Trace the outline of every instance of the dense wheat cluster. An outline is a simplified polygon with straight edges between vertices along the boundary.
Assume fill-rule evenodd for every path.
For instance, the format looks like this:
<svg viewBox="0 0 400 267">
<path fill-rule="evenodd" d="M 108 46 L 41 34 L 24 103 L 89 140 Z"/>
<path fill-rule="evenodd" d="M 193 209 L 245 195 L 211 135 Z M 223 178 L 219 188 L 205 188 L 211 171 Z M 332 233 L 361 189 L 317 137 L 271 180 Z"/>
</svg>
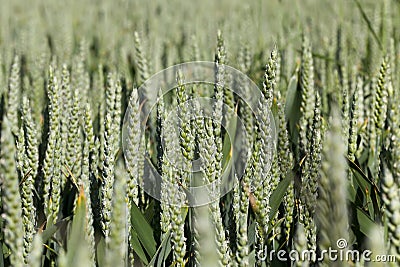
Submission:
<svg viewBox="0 0 400 267">
<path fill-rule="evenodd" d="M 398 266 L 400 259 L 400 20 L 400 2 L 393 0 L 369 1 L 365 0 L 245 1 L 235 0 L 176 1 L 84 0 L 80 1 L 0 0 L 0 196 L 0 266 L 324 266 Z M 190 61 L 210 61 L 215 63 L 215 85 L 185 82 L 187 78 L 180 70 L 175 73 L 175 88 L 165 95 L 163 89 L 141 86 L 154 74 L 175 64 Z M 243 98 L 229 89 L 232 82 L 250 97 L 252 93 L 246 81 L 229 75 L 227 65 L 249 77 L 259 87 L 260 97 L 253 111 Z M 188 206 L 193 181 L 199 185 L 211 185 L 202 196 L 208 204 L 194 207 Z M 334 261 L 322 252 L 331 249 L 346 254 L 371 250 L 370 260 L 361 257 Z M 199 103 L 190 100 L 208 96 L 213 102 L 209 117 Z M 145 126 L 141 110 L 151 109 L 149 98 L 158 99 Z M 232 189 L 219 196 L 225 185 L 220 179 L 227 173 Z M 149 162 L 162 178 L 158 184 L 146 166 Z M 307 258 L 289 256 L 305 251 L 315 255 Z M 193 172 L 195 162 L 201 162 L 198 175 Z M 373 260 L 382 255 L 388 257 L 386 263 Z M 159 197 L 153 197 L 148 188 L 159 190 Z M 240 162 L 243 169 L 234 169 L 232 162 Z M 281 250 L 287 254 L 269 253 Z M 169 116 L 176 109 L 176 117 Z"/>
</svg>

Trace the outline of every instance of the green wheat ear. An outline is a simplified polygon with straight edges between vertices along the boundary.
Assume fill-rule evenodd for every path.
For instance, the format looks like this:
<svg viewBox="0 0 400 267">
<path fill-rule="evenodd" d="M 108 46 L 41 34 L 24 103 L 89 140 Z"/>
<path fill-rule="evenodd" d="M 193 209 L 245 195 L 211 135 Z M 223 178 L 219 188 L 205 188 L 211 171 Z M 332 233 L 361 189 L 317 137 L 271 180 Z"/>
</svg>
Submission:
<svg viewBox="0 0 400 267">
<path fill-rule="evenodd" d="M 112 131 L 111 127 L 112 123 L 111 115 L 107 113 L 105 120 L 105 134 L 104 138 L 105 142 L 104 153 L 104 157 L 102 177 L 103 181 L 102 191 L 102 229 L 106 238 L 108 237 L 110 232 L 111 216 L 112 203 L 114 179 L 114 165 L 115 160 L 113 152 L 113 148 Z"/>
<path fill-rule="evenodd" d="M 129 174 L 129 178 L 128 182 L 127 193 L 130 204 L 132 201 L 138 204 L 138 175 L 137 173 L 139 157 L 139 149 L 141 140 L 140 117 L 139 102 L 138 91 L 134 88 L 132 92 L 130 97 L 128 106 L 130 110 L 129 117 L 127 121 L 127 134 L 125 155 L 126 161 L 127 170 Z"/>
<path fill-rule="evenodd" d="M 66 253 L 62 247 L 60 250 L 60 254 L 58 257 L 58 266 L 62 267 L 73 266 L 81 267 L 86 266 L 93 266 L 93 262 L 91 262 L 91 256 L 89 251 L 89 247 L 86 239 L 84 238 L 87 221 L 86 220 L 86 198 L 84 193 L 84 189 L 81 187 L 77 200 L 76 205 L 76 212 L 74 216 L 74 219 L 71 224 L 71 229 L 67 239 Z"/>
<path fill-rule="evenodd" d="M 213 129 L 213 124 L 211 118 L 204 118 L 198 127 L 200 137 L 199 149 L 200 157 L 203 162 L 203 167 L 202 171 L 204 176 L 204 184 L 213 185 L 209 189 L 208 199 L 213 200 L 209 205 L 209 211 L 213 225 L 214 223 L 215 231 L 215 240 L 219 258 L 219 265 L 226 266 L 230 264 L 230 255 L 231 253 L 226 238 L 218 201 L 218 196 L 220 188 L 220 169 L 216 168 L 218 164 L 221 164 L 218 157 L 214 156 L 218 153 L 218 150 Z"/>
<path fill-rule="evenodd" d="M 294 238 L 294 248 L 298 253 L 298 255 L 302 255 L 304 251 L 308 250 L 308 244 L 304 226 L 302 223 L 298 223 L 297 226 L 296 232 Z M 294 262 L 297 267 L 308 267 L 310 263 L 307 259 L 301 259 L 301 256 L 298 261 Z"/>
<path fill-rule="evenodd" d="M 314 216 L 317 203 L 318 187 L 318 182 L 320 178 L 319 172 L 321 164 L 322 134 L 321 111 L 320 107 L 321 103 L 318 91 L 316 92 L 314 114 L 312 125 L 310 126 L 311 130 L 310 147 L 310 153 L 305 160 L 302 169 L 302 185 L 300 194 L 301 202 L 301 209 L 300 220 L 304 225 L 305 230 L 308 241 L 308 245 L 310 249 L 315 251 L 316 249 L 317 230 L 315 224 Z"/>
<path fill-rule="evenodd" d="M 128 107 L 130 111 L 127 123 L 126 131 L 127 131 L 126 145 L 126 149 L 124 150 L 125 158 L 125 164 L 127 169 L 128 175 L 126 179 L 127 181 L 126 191 L 127 197 L 127 205 L 129 212 L 133 204 L 139 205 L 138 191 L 139 175 L 138 171 L 139 167 L 140 152 L 141 140 L 140 116 L 138 92 L 135 87 L 132 91 L 129 101 Z M 129 255 L 131 266 L 134 260 L 132 242 L 131 243 L 132 237 L 131 235 L 132 231 L 130 221 L 131 219 L 130 212 L 126 213 L 127 226 L 128 230 L 129 248 L 130 253 Z"/>
<path fill-rule="evenodd" d="M 69 112 L 68 125 L 68 129 L 66 147 L 66 163 L 69 169 L 72 173 L 74 178 L 79 179 L 81 172 L 81 167 L 79 163 L 82 159 L 81 152 L 82 154 L 82 140 L 80 124 L 80 119 L 82 115 L 80 101 L 80 95 L 78 89 L 74 89 L 71 96 L 72 102 Z M 63 187 L 65 180 L 64 178 L 61 186 Z"/>
<path fill-rule="evenodd" d="M 371 258 L 373 258 L 377 255 L 386 255 L 388 254 L 388 250 L 386 249 L 385 240 L 384 236 L 385 236 L 383 227 L 375 225 L 371 230 L 370 230 L 368 246 L 372 253 Z M 370 265 L 374 267 L 378 267 L 393 266 L 387 263 L 381 262 L 374 262 Z"/>
<path fill-rule="evenodd" d="M 215 266 L 221 256 L 219 255 L 219 251 L 216 246 L 215 239 L 215 227 L 212 222 L 210 218 L 209 208 L 206 206 L 202 206 L 198 208 L 196 215 L 198 216 L 196 218 L 197 228 L 199 232 L 199 246 L 200 256 L 198 260 L 201 266 Z M 200 200 L 207 200 L 206 196 L 200 196 L 204 198 Z M 218 265 L 221 266 L 221 264 Z"/>
<path fill-rule="evenodd" d="M 164 212 L 170 216 L 171 224 L 171 240 L 173 255 L 173 259 L 177 267 L 178 266 L 185 266 L 186 243 L 186 239 L 184 231 L 185 222 L 185 218 L 182 213 L 182 205 L 185 201 L 185 197 L 184 193 L 178 185 L 177 181 L 181 179 L 179 175 L 179 168 L 183 164 L 178 161 L 182 158 L 178 156 L 180 152 L 179 142 L 177 142 L 178 136 L 173 124 L 170 122 L 165 124 L 163 130 L 166 146 L 165 150 L 170 156 L 168 159 L 165 153 L 163 159 L 163 164 L 162 175 L 164 186 L 169 188 L 164 192 L 169 198 L 167 202 L 163 204 L 166 209 Z"/>
<path fill-rule="evenodd" d="M 62 69 L 60 95 L 61 108 L 60 115 L 61 132 L 60 133 L 62 150 L 61 148 L 62 156 L 61 154 L 63 167 L 66 173 L 72 170 L 74 165 L 71 161 L 71 156 L 69 152 L 74 146 L 74 142 L 69 143 L 68 139 L 70 123 L 70 117 L 73 99 L 72 101 L 72 91 L 70 87 L 70 74 L 68 68 L 65 63 L 62 67 Z M 65 185 L 67 178 L 63 175 L 62 179 L 62 183 L 61 188 Z M 72 126 L 71 129 L 75 129 Z"/>
<path fill-rule="evenodd" d="M 88 102 L 85 106 L 84 115 L 85 118 L 83 122 L 84 135 L 84 139 L 82 153 L 82 171 L 79 183 L 83 187 L 86 200 L 86 222 L 85 237 L 87 240 L 91 261 L 94 265 L 95 261 L 95 241 L 94 232 L 93 217 L 91 196 L 91 192 L 93 189 L 90 179 L 90 151 L 93 140 L 93 134 L 92 123 L 90 115 L 90 105 Z"/>
<path fill-rule="evenodd" d="M 137 83 L 137 87 L 143 84 L 149 77 L 148 66 L 148 64 L 145 53 L 144 54 L 142 42 L 138 32 L 134 31 L 134 39 L 135 53 L 138 66 L 139 72 Z"/>
<path fill-rule="evenodd" d="M 52 216 L 52 222 L 56 221 L 58 203 L 54 203 L 53 197 L 59 198 L 59 192 L 58 188 L 59 182 L 54 178 L 54 174 L 58 175 L 61 167 L 59 158 L 60 154 L 56 155 L 56 154 L 61 146 L 60 141 L 60 112 L 59 87 L 57 79 L 54 72 L 54 68 L 50 65 L 49 72 L 49 77 L 47 91 L 48 89 L 49 107 L 49 128 L 48 139 L 43 166 L 43 194 L 44 210 L 46 217 Z M 53 181 L 55 181 L 55 190 L 51 190 L 52 188 Z"/>
<path fill-rule="evenodd" d="M 180 143 L 182 155 L 184 156 L 185 160 L 184 162 L 186 170 L 192 170 L 191 162 L 194 156 L 194 129 L 192 129 L 190 108 L 187 102 L 189 100 L 188 93 L 184 84 L 184 78 L 182 73 L 178 70 L 177 77 L 177 84 L 178 82 L 177 95 L 178 112 L 179 120 L 179 125 Z M 189 186 L 189 181 L 186 179 L 184 179 L 185 184 Z"/>
<path fill-rule="evenodd" d="M 217 47 L 215 57 L 215 62 L 219 65 L 224 64 L 222 65 L 227 65 L 228 63 L 227 50 L 226 52 L 225 41 L 222 32 L 219 30 L 217 34 Z M 221 73 L 224 80 L 222 85 L 223 87 L 224 103 L 229 109 L 234 110 L 235 106 L 235 101 L 234 96 L 232 91 L 229 87 L 231 78 L 228 73 Z M 224 111 L 224 119 L 228 121 L 230 119 L 229 116 L 230 112 Z M 221 71 L 224 72 L 224 70 Z"/>
<path fill-rule="evenodd" d="M 113 134 L 114 145 L 113 143 L 114 150 L 114 154 L 117 154 L 121 146 L 120 144 L 121 142 L 121 134 L 119 133 L 121 128 L 122 114 L 122 105 L 121 107 L 122 99 L 122 88 L 121 81 L 118 79 L 115 86 L 115 96 L 113 110 L 113 118 L 112 125 L 114 136 Z"/>
<path fill-rule="evenodd" d="M 21 65 L 20 58 L 17 54 L 14 57 L 9 80 L 9 86 L 8 99 L 7 115 L 12 126 L 12 130 L 13 134 L 17 135 L 19 127 L 19 112 L 18 112 L 20 104 L 21 79 L 20 73 Z"/>
<path fill-rule="evenodd" d="M 27 258 L 31 248 L 35 231 L 36 215 L 36 210 L 34 204 L 33 192 L 34 188 L 34 179 L 36 174 L 35 170 L 30 170 L 30 161 L 28 155 L 32 155 L 32 151 L 27 150 L 32 147 L 25 146 L 28 144 L 28 136 L 25 135 L 24 127 L 21 127 L 19 134 L 17 138 L 17 167 L 19 171 L 21 179 L 19 180 L 23 181 L 21 190 L 22 212 L 23 223 L 24 231 L 24 260 L 27 264 Z M 27 99 L 24 97 L 25 106 Z M 37 150 L 37 147 L 33 148 Z M 35 172 L 32 174 L 31 172 Z"/>
<path fill-rule="evenodd" d="M 388 90 L 387 77 L 390 70 L 388 64 L 388 59 L 385 57 L 382 62 L 376 87 L 375 92 L 373 120 L 374 120 L 375 126 L 378 132 L 377 133 L 378 136 L 383 129 L 385 120 L 387 104 Z"/>
<path fill-rule="evenodd" d="M 106 104 L 105 115 L 109 114 L 111 119 L 110 123 L 109 141 L 111 152 L 114 156 L 118 152 L 120 145 L 120 134 L 119 134 L 121 119 L 121 105 L 122 89 L 120 81 L 115 79 L 115 74 L 109 73 L 107 77 L 106 96 L 105 100 Z"/>
<path fill-rule="evenodd" d="M 349 100 L 350 88 L 349 90 L 348 72 L 347 65 L 344 63 L 341 68 L 342 77 L 341 86 L 341 91 L 340 89 L 342 104 L 341 102 L 342 120 L 342 134 L 344 138 L 344 141 L 346 145 L 346 151 L 348 147 L 349 130 L 348 132 L 349 126 L 350 115 L 349 113 L 350 108 Z"/>
<path fill-rule="evenodd" d="M 199 61 L 201 57 L 200 56 L 200 52 L 196 36 L 194 35 L 192 35 L 191 38 L 191 51 L 190 55 L 191 61 Z"/>
<path fill-rule="evenodd" d="M 34 267 L 41 267 L 42 265 L 42 259 L 43 247 L 42 234 L 39 233 L 34 236 L 34 237 L 31 250 L 29 256 L 28 261 L 28 265 Z"/>
<path fill-rule="evenodd" d="M 315 99 L 314 76 L 314 66 L 313 59 L 311 51 L 311 46 L 307 37 L 304 37 L 303 42 L 302 49 L 302 53 L 300 74 L 301 100 L 301 104 L 300 109 L 301 115 L 299 123 L 300 129 L 300 147 L 302 155 L 301 156 L 309 153 L 309 141 L 307 135 L 311 127 L 313 115 Z"/>
<path fill-rule="evenodd" d="M 349 127 L 348 153 L 348 156 L 351 161 L 355 161 L 355 155 L 356 157 L 357 147 L 358 127 L 360 114 L 361 97 L 360 95 L 363 87 L 363 83 L 361 78 L 358 78 L 356 87 L 354 92 L 353 95 L 351 107 L 351 112 L 350 110 L 351 115 Z"/>
<path fill-rule="evenodd" d="M 382 195 L 382 199 L 384 204 L 385 210 L 385 220 L 384 222 L 387 228 L 388 234 L 389 252 L 397 256 L 398 261 L 400 258 L 400 203 L 399 185 L 395 183 L 395 181 L 392 172 L 385 166 L 381 180 Z"/>
<path fill-rule="evenodd" d="M 389 121 L 390 131 L 389 137 L 390 141 L 389 147 L 390 161 L 390 166 L 393 173 L 396 184 L 400 185 L 400 149 L 399 151 L 400 145 L 400 128 L 398 127 L 400 119 L 399 118 L 400 113 L 400 109 L 398 105 L 399 101 L 398 99 L 391 100 Z"/>
<path fill-rule="evenodd" d="M 107 251 L 106 253 L 107 257 L 106 261 L 108 266 L 116 265 L 117 266 L 123 266 L 127 263 L 126 254 L 127 244 L 126 235 L 126 212 L 128 212 L 126 204 L 125 197 L 126 188 L 125 177 L 126 173 L 121 164 L 116 166 L 115 183 L 114 183 L 111 215 L 110 230 L 110 234 L 106 239 Z"/>
<path fill-rule="evenodd" d="M 373 170 L 375 177 L 379 177 L 380 167 L 380 155 L 382 148 L 383 141 L 382 138 L 383 138 L 382 133 L 383 133 L 386 119 L 388 102 L 388 76 L 390 76 L 390 70 L 388 64 L 388 60 L 386 56 L 382 62 L 379 73 L 375 90 L 374 89 L 373 112 L 372 116 L 374 125 L 373 126 L 373 133 L 375 133 L 371 136 L 371 145 L 370 149 L 372 156 L 375 160 Z"/>
<path fill-rule="evenodd" d="M 284 107 L 280 100 L 280 92 L 277 93 L 278 117 L 279 128 L 278 137 L 277 151 L 278 155 L 278 163 L 280 170 L 281 180 L 285 178 L 287 174 L 293 167 L 293 154 L 290 147 L 289 134 L 287 128 L 287 123 L 285 118 Z M 284 208 L 285 211 L 283 215 L 285 219 L 285 224 L 284 222 L 283 227 L 286 237 L 286 239 L 289 240 L 292 226 L 293 218 L 294 207 L 295 203 L 294 194 L 293 182 L 291 181 L 285 194 L 283 202 Z"/>
<path fill-rule="evenodd" d="M 1 148 L 0 166 L 1 170 L 0 174 L 2 187 L 1 190 L 2 201 L 4 213 L 3 212 L 4 227 L 3 225 L 4 239 L 5 243 L 10 250 L 10 264 L 13 266 L 24 266 L 24 259 L 23 252 L 24 244 L 22 213 L 22 209 L 21 198 L 19 192 L 19 184 L 15 158 L 16 156 L 15 140 L 11 131 L 12 125 L 5 116 L 2 123 L 1 138 Z"/>
<path fill-rule="evenodd" d="M 250 187 L 250 191 L 254 191 L 254 208 L 256 215 L 256 253 L 263 251 L 267 241 L 267 235 L 270 223 L 268 214 L 270 210 L 270 198 L 273 188 L 273 169 L 278 172 L 276 152 L 276 148 L 273 139 L 272 133 L 273 118 L 270 113 L 272 106 L 272 102 L 276 81 L 276 50 L 271 53 L 270 59 L 267 65 L 264 80 L 264 91 L 259 100 L 257 108 L 256 125 L 255 131 L 256 137 L 254 151 L 256 155 L 253 177 Z M 257 266 L 260 266 L 262 263 L 257 256 Z"/>
<path fill-rule="evenodd" d="M 348 243 L 349 239 L 349 227 L 347 205 L 347 183 L 346 172 L 347 164 L 344 156 L 345 150 L 344 144 L 342 141 L 340 116 L 337 109 L 332 109 L 332 117 L 330 121 L 330 128 L 327 133 L 325 138 L 323 150 L 323 159 L 321 171 L 321 176 L 319 184 L 319 199 L 317 205 L 316 216 L 320 232 L 320 240 L 319 245 L 320 249 L 337 248 L 337 241 L 344 238 Z M 336 262 L 333 266 L 345 266 L 343 262 Z"/>
<path fill-rule="evenodd" d="M 237 238 L 236 242 L 237 250 L 235 256 L 235 261 L 238 266 L 249 266 L 249 261 L 248 256 L 249 252 L 247 228 L 248 224 L 248 200 L 247 193 L 244 189 L 244 186 L 241 186 L 239 179 L 235 174 L 234 201 L 233 205 L 236 227 L 236 234 Z M 242 180 L 242 184 L 250 184 L 249 176 L 246 172 Z"/>
<path fill-rule="evenodd" d="M 277 77 L 276 73 L 277 69 L 278 52 L 276 47 L 275 46 L 270 55 L 270 57 L 265 71 L 263 84 L 262 91 L 263 95 L 266 100 L 266 105 L 270 108 L 271 108 L 274 94 L 275 94 L 276 81 Z"/>
<path fill-rule="evenodd" d="M 217 50 L 215 56 L 215 68 L 216 66 L 215 76 L 214 95 L 215 101 L 213 113 L 212 130 L 213 128 L 213 138 L 215 143 L 216 149 L 216 175 L 219 176 L 222 171 L 222 161 L 223 153 L 222 155 L 223 143 L 221 133 L 221 126 L 223 119 L 223 110 L 226 75 L 225 68 L 224 64 L 226 60 L 226 54 L 223 42 L 221 31 L 218 31 L 217 38 Z"/>
</svg>

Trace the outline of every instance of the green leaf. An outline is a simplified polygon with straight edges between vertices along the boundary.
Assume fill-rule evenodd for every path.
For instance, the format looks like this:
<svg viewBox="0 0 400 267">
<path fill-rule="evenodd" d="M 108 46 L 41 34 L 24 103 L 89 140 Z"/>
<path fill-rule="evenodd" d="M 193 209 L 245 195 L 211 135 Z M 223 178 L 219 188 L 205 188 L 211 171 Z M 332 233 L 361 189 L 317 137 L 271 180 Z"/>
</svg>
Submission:
<svg viewBox="0 0 400 267">
<path fill-rule="evenodd" d="M 182 207 L 181 210 L 181 215 L 183 219 L 184 220 L 185 220 L 188 212 L 188 207 Z"/>
<path fill-rule="evenodd" d="M 155 202 L 153 199 L 149 204 L 145 211 L 144 212 L 144 216 L 146 220 L 150 225 L 153 218 L 154 218 L 155 210 Z"/>
<path fill-rule="evenodd" d="M 148 266 L 154 267 L 152 266 L 161 267 L 162 267 L 165 262 L 171 251 L 171 233 L 172 232 L 168 231 L 165 236 L 163 240 L 156 253 L 150 262 Z"/>
<path fill-rule="evenodd" d="M 377 225 L 363 210 L 359 207 L 357 207 L 357 219 L 360 227 L 360 231 L 367 236 L 369 235 L 374 227 L 377 227 Z"/>
<path fill-rule="evenodd" d="M 256 265 L 255 258 L 255 251 L 254 249 L 250 251 L 249 256 L 249 266 L 256 266 L 255 263 Z"/>
<path fill-rule="evenodd" d="M 67 266 L 90 266 L 91 262 L 89 248 L 85 237 L 86 219 L 86 199 L 82 189 L 78 198 L 77 201 L 76 211 L 72 223 L 71 232 L 67 244 L 67 252 L 66 256 L 67 262 Z"/>
<path fill-rule="evenodd" d="M 133 249 L 135 253 L 139 256 L 140 260 L 146 265 L 148 265 L 148 261 L 147 257 L 139 240 L 136 232 L 133 228 L 131 232 L 131 237 L 130 241 Z"/>
<path fill-rule="evenodd" d="M 226 131 L 224 136 L 223 149 L 222 153 L 223 155 L 222 164 L 223 164 L 221 181 L 224 187 L 231 188 L 233 181 L 232 177 L 234 170 L 233 168 L 234 164 L 233 164 L 237 159 L 239 153 L 233 154 L 234 149 L 236 132 L 237 125 L 237 121 L 238 117 L 233 115 L 227 123 Z M 235 113 L 236 115 L 236 109 Z"/>
<path fill-rule="evenodd" d="M 379 190 L 375 183 L 366 175 L 356 163 L 347 158 L 347 162 L 348 162 L 350 168 L 357 178 L 359 178 L 360 183 L 363 185 L 367 184 L 371 186 L 371 187 L 375 187 L 375 188 L 379 193 Z"/>
<path fill-rule="evenodd" d="M 106 266 L 106 258 L 105 260 L 106 252 L 106 247 L 105 238 L 103 237 L 101 237 L 99 242 L 97 244 L 97 248 L 96 253 L 97 257 L 98 265 L 100 267 Z"/>
<path fill-rule="evenodd" d="M 253 222 L 251 222 L 248 228 L 248 242 L 249 246 L 252 246 L 255 242 L 255 235 L 256 235 L 255 231 L 257 230 L 255 230 L 256 224 L 254 220 Z"/>
<path fill-rule="evenodd" d="M 379 189 L 372 179 L 369 178 L 361 169 L 358 165 L 347 158 L 348 163 L 350 168 L 354 175 L 357 184 L 361 189 L 369 209 L 371 216 L 380 217 L 380 208 L 379 199 L 380 199 L 379 195 L 380 191 Z"/>
<path fill-rule="evenodd" d="M 237 114 L 235 109 L 235 114 L 236 116 L 231 117 L 227 124 L 226 132 L 224 137 L 223 148 L 223 162 L 224 166 L 223 170 L 226 168 L 230 160 L 232 160 L 232 154 L 231 152 L 233 148 L 232 147 L 235 143 L 234 139 L 235 139 L 237 124 Z"/>
<path fill-rule="evenodd" d="M 3 248 L 2 250 L 3 246 L 3 242 L 0 242 L 0 267 L 4 267 L 4 261 Z"/>
<path fill-rule="evenodd" d="M 156 252 L 156 242 L 154 239 L 153 230 L 150 225 L 145 218 L 138 208 L 135 203 L 132 203 L 131 214 L 131 223 L 132 227 L 135 231 L 137 234 L 138 239 L 143 246 L 147 254 L 151 257 L 153 257 Z"/>
<path fill-rule="evenodd" d="M 300 111 L 301 99 L 301 92 L 298 87 L 298 68 L 295 73 L 291 78 L 288 85 L 286 98 L 285 109 L 285 117 L 288 122 L 289 126 L 289 133 L 294 144 L 296 144 L 298 139 L 298 131 L 297 126 L 301 115 Z"/>
<path fill-rule="evenodd" d="M 358 1 L 360 0 L 354 0 L 363 18 L 367 25 L 369 30 L 373 36 L 379 47 L 382 52 L 383 50 L 383 46 L 381 42 L 381 41 L 376 33 L 373 28 L 372 24 L 367 15 L 363 9 L 361 3 Z"/>
<path fill-rule="evenodd" d="M 284 198 L 284 196 L 290 184 L 294 179 L 295 175 L 295 171 L 291 170 L 286 176 L 284 179 L 282 179 L 274 191 L 271 195 L 270 200 L 270 212 L 269 217 L 271 221 L 275 216 Z"/>
<path fill-rule="evenodd" d="M 277 222 L 276 220 L 272 226 L 274 227 L 269 227 L 267 234 L 268 235 L 270 235 L 274 229 L 279 229 L 284 221 L 285 221 L 285 218 L 281 218 L 277 220 Z M 280 234 L 279 233 L 279 232 L 275 234 L 276 235 Z M 278 245 L 276 242 L 275 245 Z M 277 249 L 276 247 L 275 249 Z"/>
<path fill-rule="evenodd" d="M 43 243 L 46 243 L 60 228 L 64 226 L 69 222 L 71 221 L 72 217 L 73 216 L 69 216 L 59 221 L 55 224 L 49 224 L 47 225 L 45 230 L 43 230 L 42 235 L 42 239 Z"/>
</svg>

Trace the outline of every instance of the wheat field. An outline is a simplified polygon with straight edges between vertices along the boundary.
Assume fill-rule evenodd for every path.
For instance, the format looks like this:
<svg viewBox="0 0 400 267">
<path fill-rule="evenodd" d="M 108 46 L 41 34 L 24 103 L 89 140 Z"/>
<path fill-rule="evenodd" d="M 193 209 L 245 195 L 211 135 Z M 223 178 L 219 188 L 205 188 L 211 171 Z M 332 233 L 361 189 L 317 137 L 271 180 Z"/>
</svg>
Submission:
<svg viewBox="0 0 400 267">
<path fill-rule="evenodd" d="M 310 0 L 200 1 L 80 0 L 62 1 L 40 0 L 0 0 L 0 218 L 0 266 L 207 266 L 398 266 L 400 259 L 400 42 L 400 0 Z"/>
</svg>

